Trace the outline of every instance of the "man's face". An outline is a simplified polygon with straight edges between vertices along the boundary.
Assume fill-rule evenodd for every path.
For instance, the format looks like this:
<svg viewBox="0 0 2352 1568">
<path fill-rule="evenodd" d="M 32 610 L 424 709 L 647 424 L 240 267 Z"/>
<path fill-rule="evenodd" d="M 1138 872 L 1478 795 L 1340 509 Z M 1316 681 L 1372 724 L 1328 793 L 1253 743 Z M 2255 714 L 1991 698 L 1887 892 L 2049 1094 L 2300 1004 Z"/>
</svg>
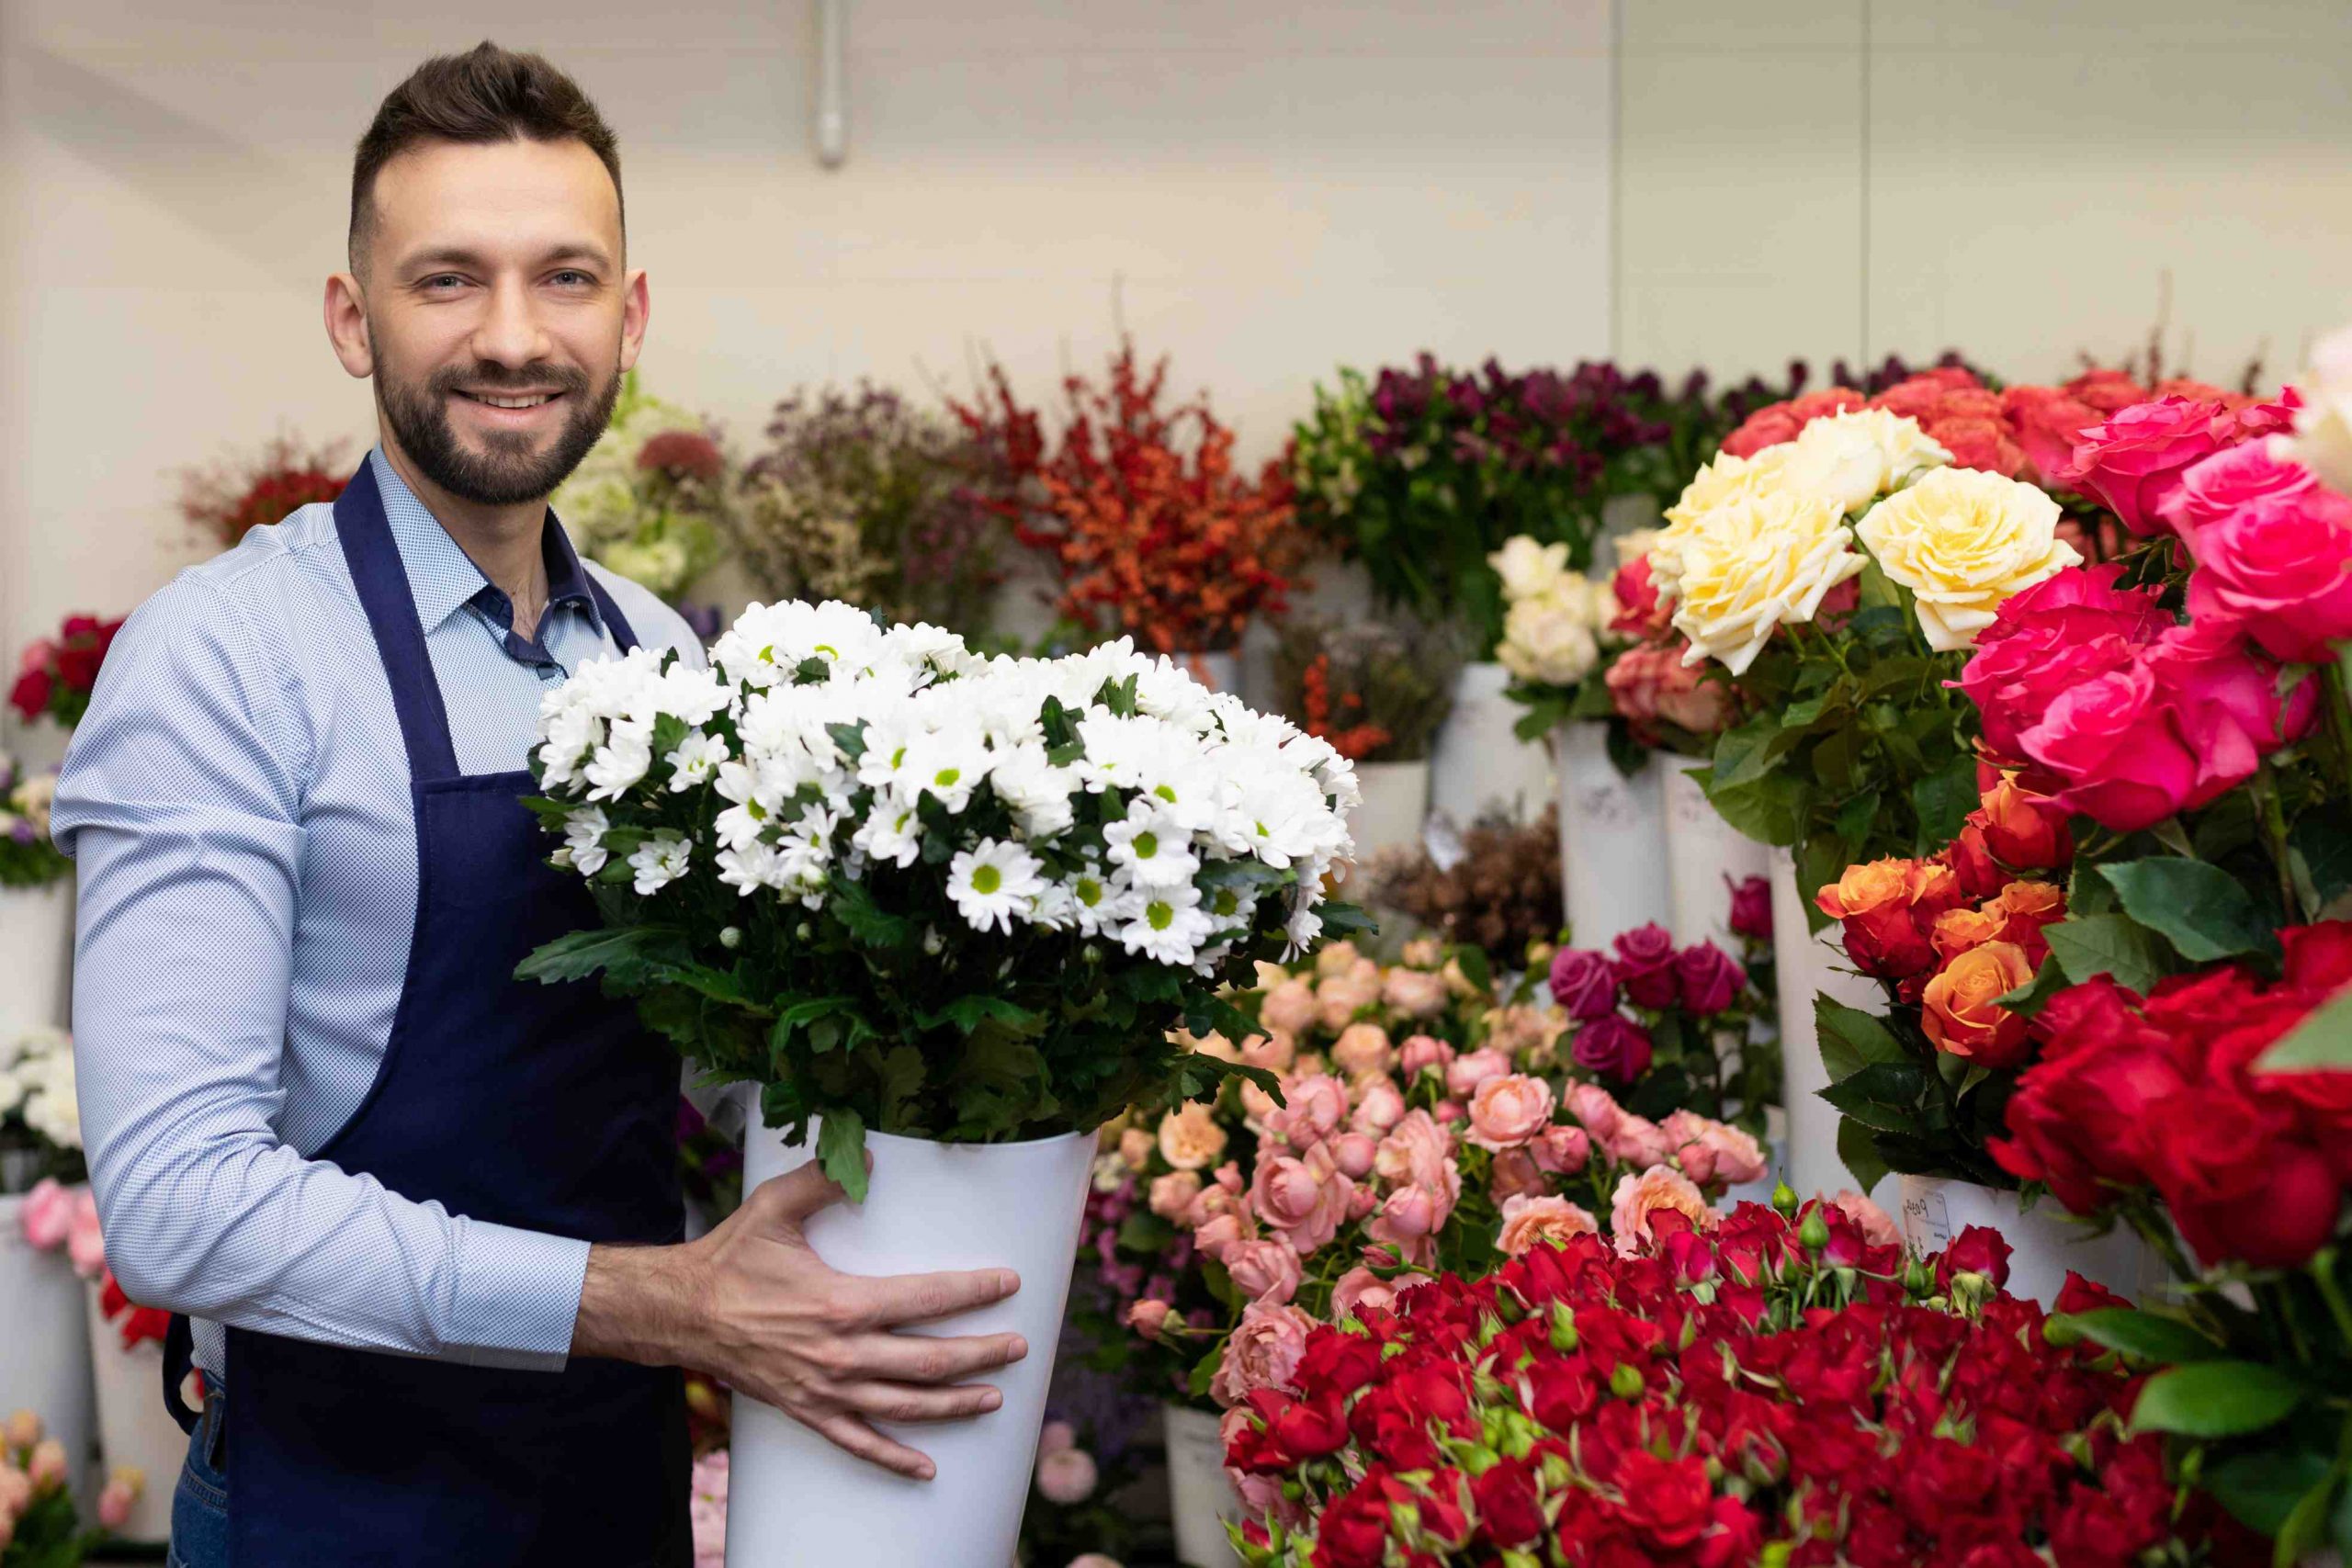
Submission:
<svg viewBox="0 0 2352 1568">
<path fill-rule="evenodd" d="M 425 477 L 455 496 L 483 505 L 514 505 L 547 496 L 578 464 L 604 432 L 643 322 L 626 321 L 633 291 L 624 272 L 619 207 L 615 186 L 598 157 L 579 141 L 515 141 L 484 145 L 432 142 L 402 153 L 381 167 L 375 184 L 364 290 L 378 402 L 399 445 Z"/>
</svg>

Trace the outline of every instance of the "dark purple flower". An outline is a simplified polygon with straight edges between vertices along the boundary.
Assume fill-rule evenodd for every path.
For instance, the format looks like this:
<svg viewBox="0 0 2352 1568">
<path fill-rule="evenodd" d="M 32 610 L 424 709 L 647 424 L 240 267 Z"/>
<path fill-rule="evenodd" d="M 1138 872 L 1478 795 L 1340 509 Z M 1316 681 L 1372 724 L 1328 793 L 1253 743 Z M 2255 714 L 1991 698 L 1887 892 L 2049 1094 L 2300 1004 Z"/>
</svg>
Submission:
<svg viewBox="0 0 2352 1568">
<path fill-rule="evenodd" d="M 1634 1005 L 1656 1010 L 1675 1005 L 1679 991 L 1674 971 L 1675 949 L 1671 933 L 1654 922 L 1619 934 L 1612 944 L 1618 956 L 1612 965 L 1616 978 Z"/>
<path fill-rule="evenodd" d="M 1572 1057 L 1580 1066 L 1604 1078 L 1622 1084 L 1637 1079 L 1650 1066 L 1653 1048 L 1650 1034 L 1640 1026 L 1614 1013 L 1583 1024 L 1573 1036 Z"/>
<path fill-rule="evenodd" d="M 1554 957 L 1548 981 L 1555 1001 L 1577 1021 L 1585 1022 L 1609 1015 L 1616 1010 L 1617 983 L 1613 968 L 1606 956 L 1591 950 L 1562 949 Z"/>
<path fill-rule="evenodd" d="M 1712 942 L 1702 942 L 1677 954 L 1675 968 L 1681 1005 L 1689 1012 L 1702 1017 L 1726 1010 L 1747 987 L 1747 975 L 1738 964 Z"/>
<path fill-rule="evenodd" d="M 1773 922 L 1770 884 L 1764 876 L 1752 876 L 1734 885 L 1726 875 L 1725 880 L 1731 891 L 1729 928 L 1736 934 L 1755 941 L 1770 941 L 1772 935 Z"/>
</svg>

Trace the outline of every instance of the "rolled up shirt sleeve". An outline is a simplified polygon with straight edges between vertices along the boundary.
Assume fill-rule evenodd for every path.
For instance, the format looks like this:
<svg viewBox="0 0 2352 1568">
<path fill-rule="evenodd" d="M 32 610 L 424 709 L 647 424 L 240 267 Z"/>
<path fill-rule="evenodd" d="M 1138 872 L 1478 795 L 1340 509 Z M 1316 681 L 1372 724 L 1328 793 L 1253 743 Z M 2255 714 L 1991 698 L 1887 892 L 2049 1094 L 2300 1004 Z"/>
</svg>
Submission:
<svg viewBox="0 0 2352 1568">
<path fill-rule="evenodd" d="M 296 712 L 281 660 L 236 603 L 202 580 L 184 577 L 146 603 L 118 636 L 68 757 L 54 807 L 52 833 L 79 867 L 74 1010 L 79 1095 L 88 1161 L 111 1267 L 132 1300 L 234 1326 L 341 1345 L 485 1365 L 558 1370 L 567 1361 L 589 1244 L 473 1221 L 288 1147 L 277 1134 L 297 907 L 306 846 L 303 807 L 309 724 Z"/>
</svg>

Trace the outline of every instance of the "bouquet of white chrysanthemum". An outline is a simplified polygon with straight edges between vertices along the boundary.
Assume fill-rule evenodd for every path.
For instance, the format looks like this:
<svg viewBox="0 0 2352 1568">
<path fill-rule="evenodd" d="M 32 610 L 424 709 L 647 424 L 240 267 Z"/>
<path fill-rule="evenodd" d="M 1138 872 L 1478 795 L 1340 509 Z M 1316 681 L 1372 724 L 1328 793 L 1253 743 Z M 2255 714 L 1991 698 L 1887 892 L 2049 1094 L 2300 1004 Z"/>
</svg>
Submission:
<svg viewBox="0 0 2352 1568">
<path fill-rule="evenodd" d="M 40 1178 L 52 1177 L 68 1183 L 86 1179 L 72 1036 L 61 1030 L 43 1028 L 28 1031 L 13 1040 L 0 1039 L 0 1193 L 21 1190 Z"/>
<path fill-rule="evenodd" d="M 564 842 L 555 858 L 588 878 L 608 925 L 550 942 L 524 964 L 526 977 L 565 980 L 598 973 L 713 1077 L 762 1082 L 766 1121 L 799 1131 L 816 1115 L 825 1168 L 854 1195 L 864 1192 L 863 1134 L 867 1128 L 952 1142 L 1011 1141 L 1095 1127 L 1123 1109 L 1203 1097 L 1240 1068 L 1169 1042 L 1170 1029 L 1250 1031 L 1217 992 L 1250 983 L 1256 960 L 1298 952 L 1326 930 L 1360 928 L 1357 911 L 1321 901 L 1324 874 L 1351 852 L 1344 813 L 1359 800 L 1352 766 L 1329 745 L 1120 642 L 1060 660 L 984 659 L 937 627 L 881 625 L 851 605 L 753 604 L 718 642 L 707 672 L 650 650 L 585 666 L 545 700 L 533 766 L 546 794 L 531 805 Z"/>
</svg>

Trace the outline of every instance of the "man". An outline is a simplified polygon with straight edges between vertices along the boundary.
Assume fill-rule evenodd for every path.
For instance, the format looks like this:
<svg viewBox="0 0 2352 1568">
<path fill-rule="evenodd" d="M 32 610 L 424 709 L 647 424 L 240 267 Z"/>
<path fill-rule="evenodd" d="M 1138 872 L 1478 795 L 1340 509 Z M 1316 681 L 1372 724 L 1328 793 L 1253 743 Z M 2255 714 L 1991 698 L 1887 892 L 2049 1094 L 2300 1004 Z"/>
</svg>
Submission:
<svg viewBox="0 0 2352 1568">
<path fill-rule="evenodd" d="M 687 1563 L 683 1363 L 779 1406 L 848 1450 L 920 1480 L 931 1464 L 868 1422 L 965 1418 L 1001 1404 L 994 1389 L 958 1383 L 1024 1355 L 1019 1339 L 901 1337 L 892 1327 L 1003 1299 L 1018 1283 L 1002 1269 L 877 1280 L 834 1275 L 804 1245 L 798 1222 L 840 1194 L 810 1167 L 762 1187 L 709 1237 L 680 1246 L 675 1056 L 592 987 L 520 985 L 511 972 L 532 945 L 594 919 L 577 879 L 554 873 L 519 797 L 540 695 L 582 662 L 648 640 L 701 657 L 682 620 L 644 590 L 578 558 L 544 500 L 596 441 L 648 325 L 646 276 L 626 268 L 619 168 L 612 133 L 575 85 L 544 61 L 490 46 L 424 64 L 384 101 L 355 159 L 347 272 L 326 284 L 326 329 L 344 368 L 373 381 L 380 439 L 337 504 L 308 506 L 156 593 L 119 637 L 63 774 L 54 833 L 81 868 L 75 1016 L 86 1140 L 112 1265 L 133 1299 L 188 1314 L 208 1394 L 175 1502 L 173 1561 L 188 1566 Z"/>
</svg>

